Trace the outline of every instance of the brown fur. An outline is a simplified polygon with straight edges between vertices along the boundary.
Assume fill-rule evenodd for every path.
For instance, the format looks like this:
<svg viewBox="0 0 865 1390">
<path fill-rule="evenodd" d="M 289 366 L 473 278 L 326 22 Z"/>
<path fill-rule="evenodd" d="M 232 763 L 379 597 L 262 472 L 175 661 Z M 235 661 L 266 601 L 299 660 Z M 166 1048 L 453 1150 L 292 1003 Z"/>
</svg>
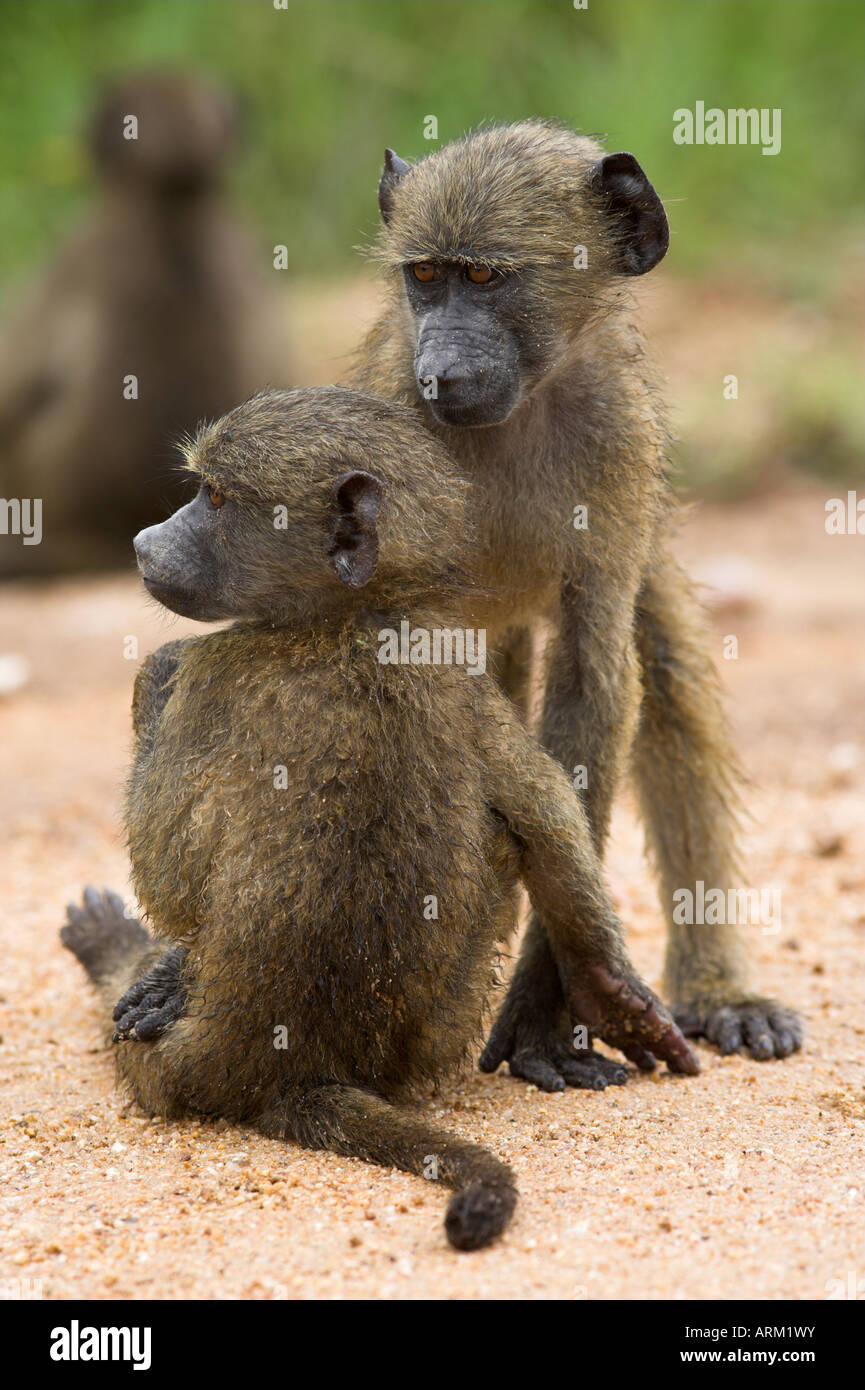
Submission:
<svg viewBox="0 0 865 1390">
<path fill-rule="evenodd" d="M 126 803 L 134 886 L 161 942 L 144 946 L 106 898 L 72 910 L 64 938 L 100 986 L 109 1031 L 114 1000 L 155 963 L 166 940 L 186 947 L 184 1014 L 155 1042 L 119 1046 L 117 1068 L 150 1113 L 227 1115 L 266 1132 L 420 1173 L 433 1155 L 441 1181 L 458 1190 L 447 1217 L 450 1240 L 467 1249 L 490 1241 L 510 1217 L 516 1196 L 508 1169 L 483 1151 L 427 1126 L 394 1106 L 439 1080 L 464 1060 L 482 1025 L 498 942 L 511 931 L 520 877 L 548 924 L 570 1006 L 642 1065 L 649 1047 L 680 1071 L 696 1069 L 688 1047 L 627 962 L 618 922 L 601 881 L 584 814 L 563 771 L 535 744 L 492 679 L 457 666 L 387 665 L 377 659 L 381 628 L 453 626 L 452 612 L 472 605 L 460 563 L 470 551 L 465 488 L 441 446 L 400 409 L 337 388 L 257 397 L 202 433 L 189 452 L 191 467 L 236 502 L 232 531 L 225 531 L 223 590 L 253 564 L 271 573 L 270 614 L 265 617 L 261 576 L 253 580 L 260 617 L 167 647 L 145 662 L 135 684 L 136 753 Z M 347 469 L 374 463 L 383 492 L 375 573 L 360 588 L 341 582 L 327 560 L 334 483 Z M 278 539 L 271 521 L 278 504 L 288 507 L 289 532 Z M 595 1074 L 617 1081 L 617 1065 L 597 1058 Z M 287 768 L 287 788 L 274 785 L 277 766 Z M 437 898 L 438 916 L 423 912 L 429 894 Z M 571 1053 L 573 1072 L 593 1064 Z"/>
<path fill-rule="evenodd" d="M 167 71 L 126 78 L 106 92 L 92 121 L 89 142 L 102 186 L 98 205 L 7 317 L 0 335 L 0 496 L 43 499 L 42 544 L 25 546 L 17 536 L 0 537 L 0 574 L 40 573 L 129 562 L 129 537 L 145 524 L 164 518 L 189 490 L 173 456 L 176 438 L 203 418 L 221 414 L 264 383 L 287 381 L 291 376 L 275 278 L 268 285 L 266 249 L 255 250 L 225 205 L 220 183 L 234 132 L 234 114 L 226 94 L 207 83 Z M 124 117 L 138 116 L 138 140 L 123 139 Z M 124 400 L 124 377 L 138 377 L 138 400 Z"/>
<path fill-rule="evenodd" d="M 354 384 L 412 407 L 425 426 L 446 442 L 473 485 L 472 499 L 481 555 L 479 576 L 495 598 L 485 620 L 497 630 L 510 691 L 526 686 L 510 631 L 525 624 L 549 623 L 554 632 L 540 738 L 565 767 L 587 766 L 588 786 L 583 795 L 598 851 L 605 845 L 614 793 L 631 755 L 670 930 L 665 985 L 688 1032 L 705 1034 L 727 1052 L 744 1043 L 755 1057 L 784 1056 L 800 1045 L 801 1025 L 790 1011 L 749 992 L 740 932 L 734 927 L 679 926 L 672 921 L 673 890 L 703 882 L 725 889 L 735 882 L 739 774 L 694 594 L 667 549 L 675 502 L 667 480 L 668 434 L 653 367 L 632 318 L 623 257 L 628 220 L 602 205 L 593 178 L 603 151 L 596 142 L 540 121 L 478 130 L 407 168 L 389 155 L 379 194 L 387 220 L 377 252 L 387 280 L 386 303 L 358 358 Z M 461 429 L 438 422 L 419 393 L 414 366 L 417 328 L 406 295 L 402 269 L 414 262 L 486 266 L 520 278 L 520 300 L 510 319 L 540 365 L 529 371 L 521 400 L 503 423 Z M 490 1068 L 509 1056 L 512 1070 L 543 1085 L 549 1074 L 552 1023 L 540 1016 L 559 995 L 541 922 L 529 929 L 524 959 L 484 1061 Z M 588 530 L 573 529 L 572 508 L 588 507 Z M 587 247 L 588 268 L 573 268 L 576 245 Z"/>
</svg>

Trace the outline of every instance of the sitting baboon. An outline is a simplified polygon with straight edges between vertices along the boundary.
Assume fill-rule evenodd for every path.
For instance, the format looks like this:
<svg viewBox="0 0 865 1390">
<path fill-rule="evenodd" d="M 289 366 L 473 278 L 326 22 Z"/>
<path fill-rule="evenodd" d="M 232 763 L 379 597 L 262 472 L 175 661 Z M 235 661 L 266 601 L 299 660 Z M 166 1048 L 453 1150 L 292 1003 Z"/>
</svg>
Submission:
<svg viewBox="0 0 865 1390">
<path fill-rule="evenodd" d="M 122 80 L 103 95 L 90 127 L 90 148 L 103 191 L 97 207 L 8 316 L 0 332 L 0 497 L 40 500 L 42 543 L 23 543 L 21 535 L 0 535 L 0 575 L 42 573 L 127 563 L 129 536 L 148 523 L 162 519 L 189 495 L 186 480 L 176 466 L 174 446 L 180 434 L 236 405 L 264 383 L 288 384 L 291 378 L 277 276 L 268 281 L 269 258 L 254 249 L 244 229 L 226 207 L 221 185 L 236 126 L 232 102 L 219 88 L 185 75 L 154 72 Z"/>
<path fill-rule="evenodd" d="M 513 927 L 520 878 L 548 925 L 566 1000 L 576 1019 L 646 1069 L 655 1054 L 677 1071 L 695 1072 L 697 1061 L 663 1007 L 634 973 L 594 854 L 585 816 L 563 770 L 539 748 L 492 679 L 460 657 L 470 643 L 443 646 L 472 604 L 465 489 L 442 447 L 404 410 L 342 388 L 260 394 L 199 434 L 186 453 L 201 486 L 193 502 L 134 542 L 146 588 L 174 612 L 204 620 L 235 619 L 228 629 L 168 644 L 145 662 L 136 680 L 133 709 L 136 746 L 125 812 L 135 889 L 159 939 L 125 918 L 118 898 L 89 891 L 61 934 L 100 988 L 109 1031 L 129 1041 L 117 1050 L 118 1071 L 148 1113 L 222 1115 L 253 1125 L 265 1134 L 434 1176 L 455 1190 L 445 1225 L 454 1246 L 476 1249 L 502 1231 L 515 1203 L 509 1168 L 478 1147 L 439 1131 L 394 1105 L 463 1061 L 481 1026 L 499 942 Z M 561 1062 L 570 1079 L 594 1086 L 623 1080 L 621 1064 L 591 1054 L 587 1038 Z M 411 639 L 398 659 L 394 635 Z"/>
<path fill-rule="evenodd" d="M 613 794 L 633 748 L 634 770 L 670 932 L 665 981 L 674 1012 L 686 1033 L 705 1036 L 727 1053 L 743 1045 L 754 1058 L 785 1057 L 800 1046 L 801 1024 L 790 1010 L 749 990 L 738 928 L 676 922 L 675 890 L 734 885 L 739 776 L 694 593 L 667 548 L 675 504 L 667 475 L 668 434 L 652 368 L 631 317 L 630 279 L 651 270 L 666 253 L 669 233 L 662 203 L 636 159 L 549 123 L 528 121 L 478 130 L 409 166 L 388 150 L 378 196 L 384 224 L 378 253 L 388 275 L 388 302 L 360 353 L 353 384 L 412 407 L 420 421 L 449 447 L 472 484 L 482 579 L 500 601 L 488 617 L 504 687 L 524 704 L 530 624 L 547 623 L 553 632 L 540 734 L 542 743 L 575 777 L 600 855 L 607 837 Z M 542 919 L 533 917 L 512 985 L 481 1064 L 491 1070 L 508 1058 L 512 1072 L 549 1090 L 562 1088 L 561 992 Z"/>
</svg>

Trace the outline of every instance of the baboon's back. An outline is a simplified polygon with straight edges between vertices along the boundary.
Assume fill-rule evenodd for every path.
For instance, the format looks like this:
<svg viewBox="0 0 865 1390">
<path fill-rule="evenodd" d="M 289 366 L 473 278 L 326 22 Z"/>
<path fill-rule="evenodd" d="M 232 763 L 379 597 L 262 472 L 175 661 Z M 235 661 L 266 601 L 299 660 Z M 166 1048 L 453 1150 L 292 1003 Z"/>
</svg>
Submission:
<svg viewBox="0 0 865 1390">
<path fill-rule="evenodd" d="M 465 668 L 380 665 L 374 633 L 349 630 L 325 643 L 259 630 L 253 643 L 238 629 L 200 639 L 195 662 L 181 663 L 156 746 L 135 774 L 139 785 L 129 823 L 133 868 L 141 898 L 159 933 L 191 939 L 189 1012 L 158 1045 L 168 1061 L 184 1058 L 181 1083 L 189 1103 L 206 1110 L 243 1111 L 288 1081 L 342 1081 L 394 1095 L 457 1064 L 479 1028 L 494 948 L 513 881 L 503 829 L 484 804 L 484 766 L 477 741 Z"/>
</svg>

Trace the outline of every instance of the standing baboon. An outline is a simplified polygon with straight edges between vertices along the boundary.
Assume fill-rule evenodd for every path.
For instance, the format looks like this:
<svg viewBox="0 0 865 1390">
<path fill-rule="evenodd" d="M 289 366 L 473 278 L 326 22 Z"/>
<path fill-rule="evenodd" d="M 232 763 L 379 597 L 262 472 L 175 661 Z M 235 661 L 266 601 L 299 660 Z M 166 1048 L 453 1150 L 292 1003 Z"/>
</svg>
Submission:
<svg viewBox="0 0 865 1390">
<path fill-rule="evenodd" d="M 433 1176 L 456 1190 L 446 1221 L 449 1240 L 461 1249 L 485 1245 L 506 1225 L 516 1200 L 511 1172 L 485 1151 L 433 1128 L 392 1105 L 459 1064 L 481 1027 L 498 941 L 512 929 L 519 878 L 544 916 L 570 1011 L 643 1068 L 662 1056 L 675 1071 L 695 1072 L 698 1065 L 684 1038 L 629 963 L 581 808 L 562 769 L 537 745 L 492 679 L 467 664 L 425 664 L 424 639 L 454 635 L 454 614 L 470 610 L 465 491 L 442 447 L 405 410 L 343 389 L 261 394 L 201 432 L 187 456 L 202 485 L 194 501 L 135 540 L 146 589 L 173 611 L 204 620 L 235 618 L 229 629 L 167 645 L 145 662 L 134 686 L 135 760 L 128 787 L 127 824 L 135 889 L 162 942 L 124 918 L 119 898 L 87 892 L 83 909 L 71 908 L 63 938 L 98 984 L 114 1036 L 137 1039 L 118 1048 L 118 1071 L 149 1113 L 226 1115 L 272 1135 Z M 570 1081 L 597 1086 L 623 1079 L 620 1064 L 573 1050 L 561 1064 Z M 383 642 L 409 624 L 411 664 L 382 660 Z"/>
<path fill-rule="evenodd" d="M 484 558 L 480 575 L 501 600 L 488 619 L 498 634 L 504 678 L 515 699 L 525 690 L 526 624 L 543 620 L 554 628 L 541 730 L 542 742 L 578 780 L 599 853 L 607 836 L 613 795 L 631 750 L 648 837 L 670 926 L 665 988 L 686 1033 L 706 1036 L 727 1053 L 743 1045 L 754 1058 L 783 1057 L 800 1047 L 801 1025 L 791 1010 L 749 992 L 737 928 L 678 924 L 673 917 L 673 892 L 703 884 L 725 890 L 734 883 L 738 772 L 694 594 L 667 547 L 674 502 L 666 475 L 668 437 L 654 376 L 630 313 L 629 280 L 660 262 L 668 246 L 667 220 L 659 197 L 632 154 L 604 154 L 598 143 L 551 124 L 533 121 L 479 130 L 410 166 L 388 150 L 378 195 L 384 226 L 379 250 L 389 281 L 388 303 L 360 353 L 354 384 L 413 407 L 430 431 L 445 440 L 474 486 L 474 512 Z M 512 1072 L 548 1089 L 560 1089 L 561 994 L 542 921 L 532 919 L 512 985 L 481 1062 L 491 1070 L 508 1057 Z"/>
<path fill-rule="evenodd" d="M 177 435 L 232 407 L 268 381 L 280 384 L 290 379 L 280 297 L 268 282 L 265 255 L 259 256 L 224 203 L 221 181 L 236 125 L 231 101 L 220 89 L 188 76 L 154 73 L 130 77 L 106 92 L 91 123 L 90 146 L 103 191 L 97 209 L 8 317 L 0 334 L 0 497 L 41 501 L 42 544 L 24 544 L 17 534 L 0 537 L 0 574 L 42 573 L 128 562 L 128 537 L 149 522 L 163 519 L 188 493 L 173 454 Z"/>
</svg>

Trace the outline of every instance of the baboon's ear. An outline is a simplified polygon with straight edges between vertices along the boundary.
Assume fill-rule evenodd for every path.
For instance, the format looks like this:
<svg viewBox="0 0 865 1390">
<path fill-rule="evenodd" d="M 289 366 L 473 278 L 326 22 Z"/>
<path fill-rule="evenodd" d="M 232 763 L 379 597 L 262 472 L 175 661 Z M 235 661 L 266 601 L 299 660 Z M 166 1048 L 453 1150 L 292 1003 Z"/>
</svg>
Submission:
<svg viewBox="0 0 865 1390">
<path fill-rule="evenodd" d="M 410 165 L 398 157 L 393 150 L 388 147 L 385 151 L 385 162 L 379 185 L 378 194 L 379 209 L 384 223 L 388 224 L 392 215 L 394 204 L 394 191 L 399 182 L 410 169 Z"/>
<path fill-rule="evenodd" d="M 372 578 L 377 565 L 379 549 L 377 522 L 381 507 L 384 489 L 380 480 L 367 472 L 353 471 L 345 474 L 335 481 L 331 491 L 333 506 L 331 521 L 331 541 L 328 553 L 332 565 L 339 578 L 350 587 L 360 588 Z"/>
<path fill-rule="evenodd" d="M 631 153 L 621 152 L 607 155 L 594 166 L 591 176 L 592 187 L 599 195 L 611 219 L 617 250 L 619 273 L 640 276 L 653 268 L 665 256 L 669 243 L 669 226 L 661 200 L 635 157 Z"/>
</svg>

